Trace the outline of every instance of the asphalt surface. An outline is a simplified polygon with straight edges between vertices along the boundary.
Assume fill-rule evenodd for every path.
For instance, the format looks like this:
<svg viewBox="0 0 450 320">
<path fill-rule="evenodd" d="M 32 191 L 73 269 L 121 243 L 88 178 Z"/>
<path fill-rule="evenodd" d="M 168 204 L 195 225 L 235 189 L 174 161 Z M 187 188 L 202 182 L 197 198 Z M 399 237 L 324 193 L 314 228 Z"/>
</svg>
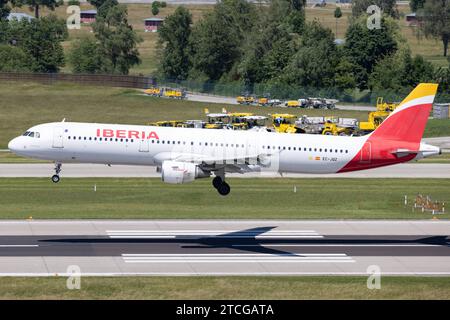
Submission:
<svg viewBox="0 0 450 320">
<path fill-rule="evenodd" d="M 199 220 L 156 220 L 146 221 L 99 220 L 91 221 L 0 221 L 0 275 L 44 276 L 69 274 L 75 265 L 83 275 L 301 275 L 332 274 L 346 275 L 355 274 L 367 275 L 367 270 L 376 266 L 383 275 L 450 275 L 450 221 L 429 220 L 425 221 L 288 221 L 266 220 L 259 221 Z"/>
<path fill-rule="evenodd" d="M 195 93 L 191 93 L 186 95 L 186 99 L 192 101 L 202 102 L 209 103 L 214 103 L 227 104 L 236 105 L 238 104 L 235 97 L 228 97 L 212 95 L 203 94 Z M 374 106 L 357 105 L 343 105 L 337 104 L 335 108 L 342 110 L 368 111 L 368 112 L 377 110 Z M 289 109 L 286 107 L 279 107 L 282 109 Z"/>
<path fill-rule="evenodd" d="M 444 178 L 450 178 L 450 164 L 441 164 L 408 163 L 391 166 L 361 171 L 335 174 L 283 174 L 283 177 L 302 178 Z M 95 164 L 63 164 L 62 167 L 61 177 L 117 177 L 160 177 L 160 173 L 156 172 L 156 167 L 144 166 L 111 166 Z M 0 177 L 49 177 L 54 174 L 54 165 L 51 163 L 36 163 L 34 164 L 0 164 Z M 280 177 L 280 174 L 270 173 L 248 173 L 246 174 L 227 174 L 227 177 L 248 178 L 263 177 L 261 178 Z"/>
</svg>

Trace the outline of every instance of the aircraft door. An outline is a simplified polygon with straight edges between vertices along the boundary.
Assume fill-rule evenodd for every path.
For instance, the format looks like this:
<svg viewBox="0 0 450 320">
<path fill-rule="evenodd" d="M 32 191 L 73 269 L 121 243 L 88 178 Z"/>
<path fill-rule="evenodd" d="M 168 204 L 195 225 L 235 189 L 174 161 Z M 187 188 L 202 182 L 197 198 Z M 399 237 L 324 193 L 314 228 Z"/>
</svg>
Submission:
<svg viewBox="0 0 450 320">
<path fill-rule="evenodd" d="M 63 128 L 61 127 L 54 127 L 53 130 L 53 142 L 52 147 L 55 148 L 63 148 Z"/>
<path fill-rule="evenodd" d="M 139 148 L 139 152 L 149 152 L 149 139 L 141 139 L 140 142 Z"/>
<path fill-rule="evenodd" d="M 369 142 L 365 142 L 361 150 L 361 155 L 360 162 L 363 163 L 370 163 L 371 161 L 371 143 Z"/>
</svg>

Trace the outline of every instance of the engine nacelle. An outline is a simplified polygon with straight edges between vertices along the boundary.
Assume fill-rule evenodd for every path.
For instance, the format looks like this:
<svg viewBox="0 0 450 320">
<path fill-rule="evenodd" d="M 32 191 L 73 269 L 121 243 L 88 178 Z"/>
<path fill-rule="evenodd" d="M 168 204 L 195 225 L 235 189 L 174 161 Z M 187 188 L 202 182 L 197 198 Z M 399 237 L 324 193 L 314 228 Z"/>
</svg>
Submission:
<svg viewBox="0 0 450 320">
<path fill-rule="evenodd" d="M 191 182 L 199 178 L 205 178 L 210 177 L 211 173 L 203 171 L 199 166 L 193 163 L 182 162 L 172 161 L 163 161 L 161 168 L 161 177 L 163 182 L 168 183 L 175 184 L 179 184 Z"/>
</svg>

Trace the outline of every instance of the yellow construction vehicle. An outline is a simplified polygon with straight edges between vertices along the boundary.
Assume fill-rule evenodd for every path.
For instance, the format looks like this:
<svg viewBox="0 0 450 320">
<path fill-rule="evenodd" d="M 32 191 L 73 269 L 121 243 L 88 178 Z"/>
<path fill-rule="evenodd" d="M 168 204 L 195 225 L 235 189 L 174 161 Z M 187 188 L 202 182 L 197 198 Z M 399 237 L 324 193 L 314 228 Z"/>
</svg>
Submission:
<svg viewBox="0 0 450 320">
<path fill-rule="evenodd" d="M 384 102 L 382 97 L 378 97 L 376 107 L 377 110 L 369 113 L 368 120 L 367 122 L 359 122 L 359 130 L 363 133 L 368 133 L 376 129 L 389 115 L 399 104 L 394 103 L 390 103 Z"/>
<path fill-rule="evenodd" d="M 259 98 L 258 101 L 258 105 L 261 106 L 268 106 L 269 104 L 269 99 L 266 97 L 262 97 L 264 98 Z"/>
<path fill-rule="evenodd" d="M 385 102 L 383 101 L 383 97 L 379 97 L 378 96 L 376 105 L 377 111 L 386 111 L 390 112 L 394 111 L 398 104 L 394 103 Z"/>
<path fill-rule="evenodd" d="M 300 102 L 297 100 L 288 100 L 290 101 L 286 101 L 285 104 L 286 107 L 300 107 Z"/>
<path fill-rule="evenodd" d="M 295 123 L 297 119 L 298 118 L 294 115 L 290 114 L 271 114 L 273 125 L 276 132 L 285 133 L 296 133 L 300 132 Z"/>
<path fill-rule="evenodd" d="M 255 102 L 255 98 L 253 96 L 245 95 L 243 96 L 238 96 L 236 101 L 240 104 L 245 104 L 249 105 L 254 103 Z"/>
<path fill-rule="evenodd" d="M 243 118 L 251 116 L 253 116 L 253 113 L 243 112 L 229 112 L 228 114 L 230 117 L 230 123 L 233 124 L 238 123 L 242 123 L 246 121 Z"/>
<path fill-rule="evenodd" d="M 165 97 L 179 99 L 184 99 L 185 97 L 185 91 L 181 89 L 176 89 L 166 88 L 163 93 L 164 98 Z"/>
<path fill-rule="evenodd" d="M 152 123 L 148 123 L 149 126 L 153 126 L 168 127 L 177 127 L 181 126 L 184 122 L 185 121 L 175 120 L 168 120 L 164 121 L 160 121 Z"/>
<path fill-rule="evenodd" d="M 350 127 L 346 127 L 340 126 L 336 123 L 330 122 L 326 122 L 323 129 L 322 134 L 325 135 L 332 135 L 349 136 L 353 134 L 354 129 Z"/>
<path fill-rule="evenodd" d="M 162 93 L 162 92 L 161 88 L 155 87 L 151 87 L 151 88 L 144 90 L 144 94 L 152 96 L 155 96 L 160 97 Z"/>
</svg>

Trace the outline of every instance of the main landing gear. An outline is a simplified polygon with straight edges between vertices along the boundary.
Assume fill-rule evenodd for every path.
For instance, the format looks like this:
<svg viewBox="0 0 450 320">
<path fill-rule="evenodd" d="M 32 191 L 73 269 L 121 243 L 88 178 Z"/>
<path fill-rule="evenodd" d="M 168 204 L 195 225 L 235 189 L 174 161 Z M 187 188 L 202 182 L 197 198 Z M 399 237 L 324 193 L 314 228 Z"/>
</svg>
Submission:
<svg viewBox="0 0 450 320">
<path fill-rule="evenodd" d="M 231 189 L 230 187 L 224 180 L 221 176 L 216 176 L 212 181 L 214 188 L 216 188 L 220 195 L 225 196 L 229 194 Z"/>
<path fill-rule="evenodd" d="M 56 164 L 55 162 L 55 176 L 54 174 L 51 178 L 52 182 L 57 183 L 60 181 L 59 173 L 61 172 L 61 168 L 62 164 L 57 162 Z"/>
</svg>

